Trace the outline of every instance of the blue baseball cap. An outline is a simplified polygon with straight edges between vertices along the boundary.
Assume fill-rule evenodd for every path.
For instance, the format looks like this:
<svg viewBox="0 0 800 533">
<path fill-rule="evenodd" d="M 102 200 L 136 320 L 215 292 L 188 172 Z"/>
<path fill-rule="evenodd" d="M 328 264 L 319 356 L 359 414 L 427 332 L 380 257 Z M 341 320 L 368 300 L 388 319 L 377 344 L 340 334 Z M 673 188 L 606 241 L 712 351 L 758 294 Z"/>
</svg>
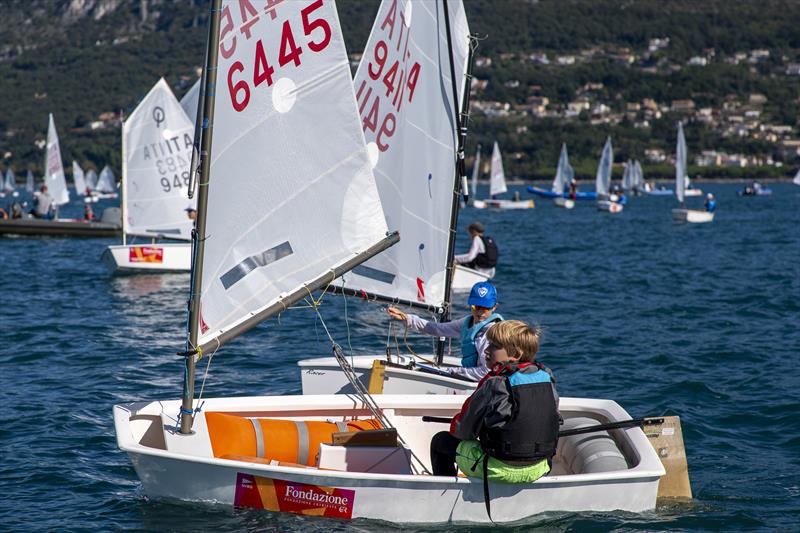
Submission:
<svg viewBox="0 0 800 533">
<path fill-rule="evenodd" d="M 495 306 L 497 301 L 497 292 L 495 287 L 489 282 L 478 282 L 472 287 L 467 304 L 487 308 L 491 308 Z"/>
</svg>

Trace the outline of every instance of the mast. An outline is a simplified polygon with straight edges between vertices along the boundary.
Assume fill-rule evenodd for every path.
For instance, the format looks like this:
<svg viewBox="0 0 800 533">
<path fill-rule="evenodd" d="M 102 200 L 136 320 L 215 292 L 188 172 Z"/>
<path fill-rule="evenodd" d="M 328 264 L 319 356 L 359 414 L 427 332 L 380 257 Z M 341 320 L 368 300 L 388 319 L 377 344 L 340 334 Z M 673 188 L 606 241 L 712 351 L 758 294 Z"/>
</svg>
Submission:
<svg viewBox="0 0 800 533">
<path fill-rule="evenodd" d="M 126 206 L 127 198 L 126 191 L 127 171 L 126 140 L 125 125 L 123 117 L 123 111 L 120 110 L 121 127 L 122 133 L 121 137 L 122 141 L 122 167 L 121 190 L 121 199 L 120 203 L 121 207 L 122 242 L 124 247 L 126 244 L 126 233 L 125 229 L 126 225 Z"/>
<path fill-rule="evenodd" d="M 477 45 L 477 41 L 474 36 L 470 36 L 470 40 L 465 79 L 464 97 L 460 111 L 455 70 L 448 4 L 447 0 L 442 0 L 444 13 L 448 50 L 450 72 L 453 96 L 457 139 L 456 148 L 456 160 L 453 191 L 451 206 L 450 226 L 447 252 L 443 306 L 438 318 L 441 323 L 450 319 L 450 298 L 453 273 L 454 252 L 459 203 L 459 189 L 463 187 L 465 204 L 468 202 L 468 190 L 466 186 L 466 177 L 464 155 L 464 146 L 468 125 L 472 62 L 474 50 Z M 437 364 L 443 363 L 445 339 L 440 337 L 437 343 Z M 461 118 L 463 114 L 464 119 L 463 124 Z"/>
<path fill-rule="evenodd" d="M 199 358 L 197 347 L 199 335 L 200 301 L 206 216 L 208 201 L 208 187 L 211 156 L 215 91 L 202 90 L 199 107 L 198 122 L 202 124 L 203 132 L 197 127 L 195 138 L 199 138 L 199 150 L 192 152 L 191 170 L 199 167 L 197 216 L 192 234 L 193 255 L 189 307 L 189 335 L 186 348 L 181 412 L 180 434 L 190 434 L 193 421 L 193 401 L 195 370 L 196 363 Z M 207 42 L 205 69 L 202 76 L 201 89 L 208 83 L 216 85 L 219 44 L 220 13 L 222 0 L 213 0 L 209 14 L 209 30 Z"/>
</svg>

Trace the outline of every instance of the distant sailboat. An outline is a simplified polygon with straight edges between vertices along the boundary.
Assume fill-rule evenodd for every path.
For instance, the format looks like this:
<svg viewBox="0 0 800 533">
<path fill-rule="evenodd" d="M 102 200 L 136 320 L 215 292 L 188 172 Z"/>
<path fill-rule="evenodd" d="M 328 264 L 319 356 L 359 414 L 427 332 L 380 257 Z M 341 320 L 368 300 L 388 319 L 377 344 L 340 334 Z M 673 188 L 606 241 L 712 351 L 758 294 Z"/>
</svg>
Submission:
<svg viewBox="0 0 800 533">
<path fill-rule="evenodd" d="M 551 189 L 556 196 L 553 200 L 554 206 L 570 209 L 574 208 L 574 199 L 564 197 L 565 190 L 574 179 L 574 170 L 569 161 L 568 153 L 566 143 L 563 143 L 554 180 Z"/>
<path fill-rule="evenodd" d="M 481 155 L 481 146 L 478 144 L 475 160 L 472 171 L 471 180 L 471 195 L 473 199 L 477 198 L 477 184 L 480 171 Z"/>
<path fill-rule="evenodd" d="M 610 192 L 610 185 L 613 161 L 613 151 L 610 137 L 608 137 L 604 146 L 598 166 L 597 170 L 595 183 L 597 199 L 597 209 L 614 214 L 621 212 L 624 208 L 620 203 L 613 201 Z"/>
<path fill-rule="evenodd" d="M 35 188 L 34 177 L 32 171 L 28 170 L 27 172 L 25 190 L 30 193 L 33 193 Z"/>
<path fill-rule="evenodd" d="M 68 203 L 70 198 L 66 183 L 62 160 L 60 150 L 59 140 L 54 121 L 53 115 L 49 114 L 49 119 L 45 161 L 45 169 L 44 184 L 48 186 L 49 192 L 53 199 L 55 206 L 60 206 Z"/>
<path fill-rule="evenodd" d="M 5 177 L 3 183 L 2 191 L 4 194 L 9 194 L 16 198 L 19 194 L 16 190 L 16 179 L 15 174 L 11 168 L 6 169 Z"/>
<path fill-rule="evenodd" d="M 672 218 L 677 222 L 700 223 L 704 223 L 713 221 L 715 213 L 703 210 L 694 210 L 686 209 L 684 203 L 685 199 L 686 183 L 687 148 L 682 123 L 678 122 L 678 129 L 676 147 L 675 178 L 675 192 L 676 196 L 682 207 L 672 210 Z"/>
<path fill-rule="evenodd" d="M 490 180 L 490 199 L 482 200 L 475 200 L 473 206 L 477 208 L 525 209 L 534 208 L 535 204 L 533 200 L 510 200 L 496 199 L 495 196 L 507 192 L 506 180 L 499 145 L 495 141 L 493 149 L 491 161 Z"/>
<path fill-rule="evenodd" d="M 85 178 L 86 184 L 90 192 L 94 192 L 96 188 L 98 179 L 97 173 L 92 168 L 85 173 Z"/>
<path fill-rule="evenodd" d="M 201 79 L 198 79 L 180 101 L 180 105 L 193 127 L 195 125 L 199 99 Z"/>
<path fill-rule="evenodd" d="M 794 184 L 800 186 L 800 168 L 792 180 L 792 181 Z"/>
<path fill-rule="evenodd" d="M 122 130 L 123 159 L 122 190 L 123 245 L 109 246 L 102 256 L 103 262 L 113 271 L 141 272 L 164 271 L 189 271 L 191 267 L 191 246 L 190 241 L 193 221 L 187 217 L 186 207 L 196 207 L 196 199 L 190 202 L 187 195 L 190 176 L 189 166 L 191 161 L 194 125 L 189 120 L 165 80 L 161 78 L 124 122 Z M 144 245 L 129 244 L 126 239 L 131 236 L 174 239 L 186 242 L 155 243 Z"/>
<path fill-rule="evenodd" d="M 87 187 L 86 186 L 85 175 L 83 170 L 80 166 L 77 161 L 73 160 L 72 164 L 74 185 L 78 196 L 85 196 Z"/>
<path fill-rule="evenodd" d="M 114 199 L 118 198 L 116 183 L 116 179 L 112 170 L 109 165 L 105 165 L 101 171 L 95 187 L 93 191 L 94 196 L 100 199 Z"/>
</svg>

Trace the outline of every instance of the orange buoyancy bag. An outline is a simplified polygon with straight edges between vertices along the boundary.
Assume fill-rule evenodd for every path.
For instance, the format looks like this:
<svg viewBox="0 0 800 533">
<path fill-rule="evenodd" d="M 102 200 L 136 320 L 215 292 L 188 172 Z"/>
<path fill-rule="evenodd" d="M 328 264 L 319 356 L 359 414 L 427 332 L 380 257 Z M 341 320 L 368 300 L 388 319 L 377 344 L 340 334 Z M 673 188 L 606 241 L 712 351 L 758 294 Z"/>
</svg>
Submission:
<svg viewBox="0 0 800 533">
<path fill-rule="evenodd" d="M 382 429 L 380 422 L 376 419 L 354 420 L 343 422 L 311 421 L 260 418 L 249 418 L 217 412 L 206 412 L 205 417 L 214 457 L 221 458 L 228 456 L 248 456 L 316 467 L 317 455 L 320 443 L 331 443 L 333 433 L 340 432 Z"/>
</svg>

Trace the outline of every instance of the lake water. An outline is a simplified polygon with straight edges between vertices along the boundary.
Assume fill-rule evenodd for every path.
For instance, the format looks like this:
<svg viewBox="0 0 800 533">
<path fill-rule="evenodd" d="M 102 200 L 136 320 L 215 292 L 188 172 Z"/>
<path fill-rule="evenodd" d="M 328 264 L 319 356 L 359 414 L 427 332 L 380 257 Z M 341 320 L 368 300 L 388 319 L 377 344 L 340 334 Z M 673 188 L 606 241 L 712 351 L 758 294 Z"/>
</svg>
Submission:
<svg viewBox="0 0 800 533">
<path fill-rule="evenodd" d="M 560 395 L 615 399 L 634 416 L 677 414 L 681 416 L 695 501 L 660 506 L 652 513 L 555 514 L 536 518 L 507 530 L 798 530 L 800 522 L 800 187 L 775 183 L 772 197 L 739 198 L 734 184 L 700 184 L 719 198 L 716 221 L 705 225 L 675 225 L 670 218 L 674 198 L 634 198 L 619 216 L 597 212 L 592 203 L 579 203 L 572 212 L 555 208 L 546 200 L 538 200 L 535 211 L 462 211 L 457 251 L 469 246 L 464 228 L 473 220 L 481 220 L 500 245 L 501 257 L 496 280 L 503 315 L 539 323 L 546 329 L 539 358 L 557 373 Z M 188 275 L 109 276 L 98 259 L 110 239 L 0 238 L 0 377 L 0 530 L 187 531 L 191 530 L 382 531 L 401 529 L 389 523 L 345 522 L 203 505 L 147 500 L 127 456 L 117 449 L 111 413 L 113 403 L 181 396 L 182 362 L 176 355 L 184 340 Z M 297 308 L 271 320 L 218 352 L 205 385 L 205 396 L 300 393 L 297 359 L 331 354 L 328 341 L 311 310 Z M 327 296 L 321 313 L 337 341 L 357 352 L 383 351 L 389 323 L 381 306 Z M 466 311 L 465 296 L 458 296 L 455 309 Z M 421 337 L 413 345 L 421 351 L 431 344 Z M 405 528 L 412 531 L 453 528 Z"/>
</svg>

